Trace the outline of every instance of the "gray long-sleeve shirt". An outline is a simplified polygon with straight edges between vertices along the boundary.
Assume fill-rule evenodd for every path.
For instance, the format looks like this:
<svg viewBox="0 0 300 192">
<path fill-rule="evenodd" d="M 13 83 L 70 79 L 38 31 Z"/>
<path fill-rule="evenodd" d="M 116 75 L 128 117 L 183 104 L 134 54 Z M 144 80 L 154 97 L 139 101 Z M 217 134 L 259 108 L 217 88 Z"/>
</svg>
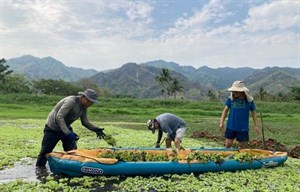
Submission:
<svg viewBox="0 0 300 192">
<path fill-rule="evenodd" d="M 98 128 L 89 122 L 87 118 L 87 108 L 83 107 L 80 102 L 80 97 L 82 96 L 68 96 L 57 103 L 53 109 L 49 114 L 46 121 L 46 125 L 51 129 L 56 131 L 60 131 L 64 132 L 65 135 L 67 135 L 71 132 L 69 128 L 72 123 L 79 118 L 81 119 L 81 124 L 85 127 L 92 131 Z"/>
<path fill-rule="evenodd" d="M 186 127 L 186 122 L 184 120 L 177 116 L 173 114 L 169 113 L 164 113 L 160 115 L 159 115 L 155 118 L 160 125 L 160 130 L 168 134 L 169 135 L 173 134 L 171 133 L 176 133 L 177 129 L 182 127 Z"/>
</svg>

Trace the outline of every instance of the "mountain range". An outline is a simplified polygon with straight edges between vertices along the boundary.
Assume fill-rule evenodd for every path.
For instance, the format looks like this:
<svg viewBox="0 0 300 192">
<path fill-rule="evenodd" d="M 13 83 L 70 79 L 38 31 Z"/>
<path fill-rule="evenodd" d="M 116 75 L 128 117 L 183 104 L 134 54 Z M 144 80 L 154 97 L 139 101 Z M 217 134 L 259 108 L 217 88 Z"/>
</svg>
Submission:
<svg viewBox="0 0 300 192">
<path fill-rule="evenodd" d="M 20 57 L 7 60 L 6 63 L 10 68 L 12 70 L 16 73 L 22 74 L 29 79 L 33 80 L 48 79 L 54 79 L 56 80 L 61 79 L 66 81 L 73 82 L 77 81 L 82 78 L 89 77 L 99 72 L 93 69 L 86 70 L 79 68 L 72 67 L 68 67 L 61 62 L 51 57 L 40 58 L 29 55 L 25 55 Z"/>
<path fill-rule="evenodd" d="M 66 81 L 75 82 L 82 78 L 89 78 L 93 81 L 100 87 L 104 87 L 109 88 L 114 95 L 121 95 L 132 96 L 138 98 L 153 98 L 161 96 L 160 88 L 154 78 L 159 75 L 162 68 L 169 69 L 171 76 L 177 78 L 184 89 L 182 97 L 197 99 L 202 98 L 207 96 L 208 91 L 225 91 L 236 80 L 243 80 L 248 88 L 253 92 L 258 92 L 261 87 L 270 94 L 287 93 L 290 86 L 300 86 L 300 68 L 278 67 L 268 67 L 261 69 L 256 69 L 249 67 L 236 68 L 226 67 L 216 69 L 204 66 L 197 69 L 191 66 L 182 66 L 173 62 L 167 62 L 163 60 L 156 60 L 138 64 L 136 63 L 127 63 L 116 69 L 105 71 L 97 71 L 93 69 L 85 69 L 66 66 L 61 62 L 51 57 L 39 58 L 30 55 L 27 55 L 16 58 L 8 59 L 6 63 L 15 73 L 19 73 L 24 75 L 30 79 L 36 80 L 43 79 L 61 79 Z"/>
</svg>

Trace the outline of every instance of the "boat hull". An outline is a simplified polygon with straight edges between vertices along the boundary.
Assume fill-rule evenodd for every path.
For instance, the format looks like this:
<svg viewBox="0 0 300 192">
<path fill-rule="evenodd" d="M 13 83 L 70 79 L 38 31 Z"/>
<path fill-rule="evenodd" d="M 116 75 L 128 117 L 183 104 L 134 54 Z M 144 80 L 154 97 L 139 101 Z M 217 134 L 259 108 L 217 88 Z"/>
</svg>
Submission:
<svg viewBox="0 0 300 192">
<path fill-rule="evenodd" d="M 71 153 L 65 152 L 59 152 L 59 154 L 54 152 L 47 155 L 49 165 L 52 172 L 56 174 L 61 174 L 69 176 L 99 175 L 110 176 L 120 175 L 129 176 L 134 176 L 138 175 L 142 176 L 172 174 L 188 174 L 192 173 L 197 174 L 208 172 L 229 171 L 234 171 L 250 169 L 259 169 L 265 167 L 275 167 L 283 164 L 287 159 L 287 154 L 282 152 L 279 154 L 272 156 L 251 161 L 252 162 L 242 162 L 232 159 L 226 159 L 221 163 L 217 163 L 210 161 L 205 163 L 197 162 L 178 162 L 156 161 L 150 162 L 146 161 L 130 162 L 119 161 L 111 162 L 99 162 L 96 158 L 89 156 L 85 156 L 85 152 L 76 153 L 76 150 Z M 210 152 L 214 151 L 219 152 L 236 152 L 236 150 L 220 149 L 209 149 Z M 84 156 L 86 158 L 76 158 Z M 205 149 L 198 149 L 202 151 Z"/>
</svg>

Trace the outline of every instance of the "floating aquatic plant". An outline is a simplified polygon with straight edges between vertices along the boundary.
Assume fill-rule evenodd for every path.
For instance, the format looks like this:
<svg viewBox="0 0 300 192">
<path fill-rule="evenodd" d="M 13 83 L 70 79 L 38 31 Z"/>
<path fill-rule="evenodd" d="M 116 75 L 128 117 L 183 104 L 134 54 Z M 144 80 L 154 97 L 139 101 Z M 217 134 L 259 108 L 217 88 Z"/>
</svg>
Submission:
<svg viewBox="0 0 300 192">
<path fill-rule="evenodd" d="M 117 147 L 116 139 L 111 135 L 108 135 L 104 136 L 104 141 L 109 145 L 113 147 Z"/>
</svg>

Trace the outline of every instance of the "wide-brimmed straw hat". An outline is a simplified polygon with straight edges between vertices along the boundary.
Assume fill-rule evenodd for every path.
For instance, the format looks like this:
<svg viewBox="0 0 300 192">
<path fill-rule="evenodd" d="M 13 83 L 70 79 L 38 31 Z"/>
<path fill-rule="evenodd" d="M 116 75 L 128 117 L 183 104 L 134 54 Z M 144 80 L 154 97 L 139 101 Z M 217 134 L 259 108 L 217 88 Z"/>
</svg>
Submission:
<svg viewBox="0 0 300 192">
<path fill-rule="evenodd" d="M 245 86 L 243 81 L 235 81 L 232 85 L 228 90 L 229 91 L 231 91 L 230 97 L 232 101 L 233 99 L 233 93 L 231 92 L 244 92 L 247 98 L 248 103 L 249 102 L 252 102 L 253 100 L 253 98 L 250 93 L 249 89 Z"/>
<path fill-rule="evenodd" d="M 155 133 L 154 123 L 154 119 L 149 119 L 147 122 L 147 128 L 153 132 L 151 133 Z"/>
<path fill-rule="evenodd" d="M 91 89 L 88 89 L 83 92 L 80 92 L 77 94 L 82 95 L 83 95 L 90 101 L 94 103 L 98 103 L 99 101 L 97 100 L 98 96 L 97 92 L 95 90 Z"/>
<path fill-rule="evenodd" d="M 235 81 L 232 85 L 228 90 L 229 91 L 235 91 L 240 92 L 249 91 L 245 86 L 243 81 Z"/>
</svg>

